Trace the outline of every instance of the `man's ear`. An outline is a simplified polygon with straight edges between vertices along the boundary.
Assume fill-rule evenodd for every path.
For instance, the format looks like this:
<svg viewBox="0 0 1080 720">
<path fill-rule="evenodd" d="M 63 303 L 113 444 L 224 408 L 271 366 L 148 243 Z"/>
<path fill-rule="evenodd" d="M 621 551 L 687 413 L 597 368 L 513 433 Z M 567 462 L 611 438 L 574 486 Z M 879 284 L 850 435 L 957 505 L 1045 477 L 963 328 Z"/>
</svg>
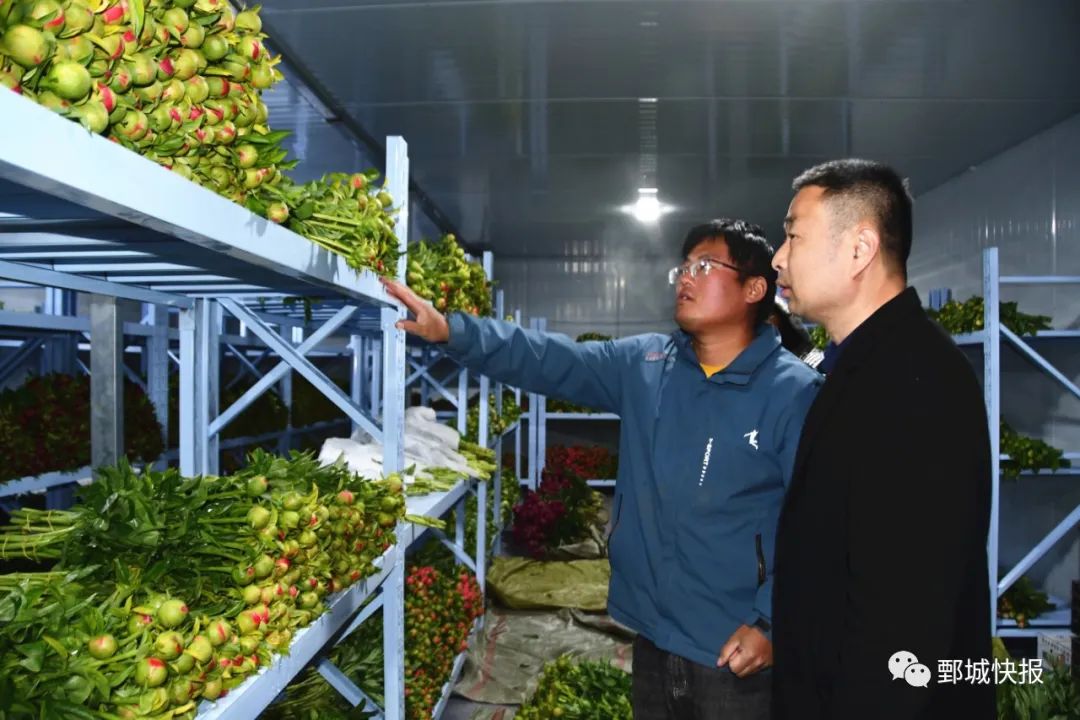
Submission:
<svg viewBox="0 0 1080 720">
<path fill-rule="evenodd" d="M 859 274 L 868 266 L 879 253 L 881 249 L 881 242 L 880 235 L 876 229 L 868 224 L 862 224 L 856 230 L 856 234 L 853 253 L 854 273 Z"/>
<path fill-rule="evenodd" d="M 763 300 L 767 291 L 767 283 L 764 277 L 758 276 L 751 276 L 744 285 L 744 293 L 747 304 L 754 304 Z"/>
</svg>

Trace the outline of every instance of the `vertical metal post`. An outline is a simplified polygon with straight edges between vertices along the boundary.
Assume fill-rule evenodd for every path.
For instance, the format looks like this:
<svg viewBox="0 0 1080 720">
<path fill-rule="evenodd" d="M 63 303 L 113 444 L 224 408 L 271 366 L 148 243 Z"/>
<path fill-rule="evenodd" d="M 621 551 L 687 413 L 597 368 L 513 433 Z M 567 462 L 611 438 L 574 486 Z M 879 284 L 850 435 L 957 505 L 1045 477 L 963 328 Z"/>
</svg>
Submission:
<svg viewBox="0 0 1080 720">
<path fill-rule="evenodd" d="M 386 369 L 386 381 L 383 388 L 382 428 L 383 434 L 384 473 L 397 472 L 404 468 L 404 413 L 405 405 L 404 372 L 405 332 L 395 329 L 395 323 L 404 318 L 404 311 L 393 308 L 382 309 L 383 351 L 383 365 Z"/>
<path fill-rule="evenodd" d="M 467 424 L 468 402 L 468 369 L 462 368 L 458 377 L 457 431 L 464 436 L 466 431 Z"/>
<path fill-rule="evenodd" d="M 362 407 L 364 358 L 363 353 L 363 342 L 361 336 L 351 334 L 349 342 L 349 347 L 351 354 L 350 381 L 350 398 L 357 407 Z M 358 425 L 354 422 L 352 426 L 352 432 L 357 431 Z"/>
<path fill-rule="evenodd" d="M 94 468 L 115 464 L 123 454 L 123 337 L 123 329 L 116 297 L 95 294 L 90 296 L 90 319 L 91 341 L 90 359 L 91 375 L 91 463 Z"/>
<path fill-rule="evenodd" d="M 996 636 L 997 624 L 999 533 L 1000 454 L 1000 321 L 999 312 L 1000 294 L 998 248 L 984 249 L 983 285 L 984 309 L 984 396 L 987 412 L 991 453 L 991 482 L 992 486 L 988 549 L 991 613 L 991 634 Z"/>
<path fill-rule="evenodd" d="M 546 466 L 546 450 L 547 446 L 546 435 L 547 412 L 546 407 L 546 395 L 538 395 L 537 410 L 537 443 L 536 480 L 538 485 L 541 480 L 543 471 Z M 540 318 L 537 322 L 537 329 L 542 332 L 545 332 L 547 328 L 546 318 Z"/>
<path fill-rule="evenodd" d="M 419 382 L 420 388 L 420 398 L 421 406 L 426 407 L 430 406 L 430 385 L 426 379 L 422 375 Z M 431 352 L 430 347 L 424 346 L 421 352 L 421 359 L 422 367 L 430 371 L 429 365 L 431 362 Z"/>
<path fill-rule="evenodd" d="M 539 424 L 539 408 L 541 395 L 534 393 L 528 393 L 529 404 L 528 453 L 528 489 L 535 491 L 539 482 L 538 459 Z M 530 320 L 530 329 L 535 330 L 539 329 L 539 320 L 534 318 Z"/>
<path fill-rule="evenodd" d="M 197 307 L 179 310 L 179 350 L 180 354 L 179 383 L 179 449 L 179 468 L 182 475 L 191 476 L 196 474 L 196 402 L 195 387 Z"/>
<path fill-rule="evenodd" d="M 517 428 L 514 433 L 514 482 L 520 485 L 522 477 L 522 439 L 523 431 L 522 427 L 527 421 L 528 427 L 532 427 L 532 423 L 528 415 L 523 413 Z M 523 394 L 520 388 L 515 388 L 514 393 L 515 401 L 520 409 L 521 406 Z M 518 308 L 514 313 L 514 323 L 520 326 L 521 322 L 521 312 Z"/>
<path fill-rule="evenodd" d="M 383 431 L 384 472 L 402 471 L 404 463 L 404 424 L 406 353 L 405 333 L 395 328 L 395 324 L 406 316 L 403 308 L 395 307 L 381 310 L 382 344 L 382 368 L 374 367 L 372 404 L 382 400 L 381 426 Z M 384 587 L 384 720 L 405 720 L 404 621 L 404 590 L 405 552 L 399 547 L 394 553 L 394 568 Z M 400 137 L 388 137 L 387 142 L 386 174 L 389 193 L 396 203 L 395 233 L 399 243 L 399 254 L 396 277 L 404 283 L 407 258 L 409 190 L 408 186 L 409 164 L 407 143 Z M 382 393 L 376 392 L 376 381 L 385 369 L 386 380 Z M 398 538 L 404 534 L 399 523 Z"/>
<path fill-rule="evenodd" d="M 148 308 L 147 318 L 152 326 L 152 332 L 146 344 L 146 361 L 149 398 L 154 406 L 156 415 L 162 428 L 163 440 L 167 442 L 169 435 L 169 369 L 168 307 L 153 305 Z"/>
<path fill-rule="evenodd" d="M 492 510 L 496 535 L 492 544 L 493 554 L 499 554 L 501 550 L 501 544 L 503 525 L 503 519 L 501 511 L 502 493 L 502 476 L 503 434 L 500 433 L 494 445 L 495 460 L 493 503 Z M 495 292 L 494 311 L 496 319 L 503 319 L 505 310 L 504 303 L 504 293 L 501 289 Z M 495 383 L 496 411 L 501 419 L 503 415 L 503 399 L 504 387 L 502 383 Z"/>
<path fill-rule="evenodd" d="M 294 373 L 290 368 L 281 380 L 279 392 L 287 413 L 287 420 L 285 430 L 279 440 L 278 454 L 287 457 L 289 452 L 292 448 L 293 413 L 293 383 Z M 295 346 L 303 342 L 303 328 L 292 326 L 290 330 L 290 341 Z"/>
<path fill-rule="evenodd" d="M 368 343 L 370 358 L 371 375 L 370 392 L 370 414 L 372 418 L 377 420 L 381 417 L 382 387 L 382 363 L 381 342 L 375 338 L 369 338 Z"/>
<path fill-rule="evenodd" d="M 477 488 L 476 570 L 477 580 L 482 593 L 484 592 L 486 575 L 486 561 L 488 553 L 486 533 L 488 516 L 487 499 L 487 481 L 480 481 Z M 478 432 L 477 444 L 483 447 L 488 447 L 489 417 L 489 409 L 488 398 L 490 382 L 489 377 L 481 375 L 479 380 L 480 400 Z"/>
<path fill-rule="evenodd" d="M 218 435 L 209 435 L 209 423 L 218 415 L 219 391 L 219 332 L 221 317 L 221 307 L 215 300 L 197 299 L 188 321 L 182 315 L 181 336 L 181 472 L 194 475 L 217 474 L 219 465 L 219 448 Z M 185 358 L 185 332 L 191 332 L 189 358 Z M 185 396 L 192 405 L 187 416 L 190 426 L 184 420 Z M 190 456 L 185 451 L 185 441 L 190 444 Z M 184 391 L 185 380 L 189 383 L 190 390 Z M 191 469 L 185 470 L 185 455 Z"/>
</svg>

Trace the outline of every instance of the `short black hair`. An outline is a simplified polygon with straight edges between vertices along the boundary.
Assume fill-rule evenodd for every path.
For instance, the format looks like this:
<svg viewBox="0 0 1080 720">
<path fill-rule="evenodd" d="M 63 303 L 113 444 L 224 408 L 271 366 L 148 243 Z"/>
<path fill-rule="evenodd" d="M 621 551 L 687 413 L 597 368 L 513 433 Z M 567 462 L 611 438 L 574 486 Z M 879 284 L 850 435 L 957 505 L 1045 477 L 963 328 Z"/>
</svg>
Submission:
<svg viewBox="0 0 1080 720">
<path fill-rule="evenodd" d="M 726 244 L 732 263 L 740 268 L 739 276 L 742 281 L 755 276 L 763 277 L 767 284 L 765 296 L 757 305 L 755 325 L 766 322 L 771 315 L 775 300 L 777 273 L 772 266 L 773 250 L 767 241 L 763 230 L 760 226 L 740 219 L 719 218 L 690 228 L 682 244 L 682 257 L 684 261 L 696 247 L 707 240 L 720 239 Z"/>
<path fill-rule="evenodd" d="M 861 159 L 841 159 L 820 164 L 805 171 L 794 180 L 792 188 L 796 191 L 813 186 L 824 188 L 824 197 L 845 204 L 837 209 L 842 212 L 869 214 L 876 223 L 881 236 L 884 253 L 906 279 L 907 263 L 911 248 L 913 231 L 912 209 L 913 203 L 907 180 L 891 167 L 882 163 Z"/>
</svg>

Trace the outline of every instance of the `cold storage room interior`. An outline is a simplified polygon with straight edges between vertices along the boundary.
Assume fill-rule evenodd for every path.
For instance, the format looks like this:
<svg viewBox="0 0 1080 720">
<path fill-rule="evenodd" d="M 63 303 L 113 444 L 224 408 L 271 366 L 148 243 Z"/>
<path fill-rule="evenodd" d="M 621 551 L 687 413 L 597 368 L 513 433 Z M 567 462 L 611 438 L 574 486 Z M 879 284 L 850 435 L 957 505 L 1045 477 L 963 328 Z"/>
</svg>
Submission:
<svg viewBox="0 0 1080 720">
<path fill-rule="evenodd" d="M 214 0 L 0 0 L 0 564 L 0 718 L 401 719 L 927 717 L 1080 718 L 1080 676 L 1070 665 L 1080 618 L 1080 89 L 1080 6 L 1071 0 L 564 0 L 267 0 L 260 5 Z M 809 701 L 800 677 L 819 678 Z"/>
</svg>

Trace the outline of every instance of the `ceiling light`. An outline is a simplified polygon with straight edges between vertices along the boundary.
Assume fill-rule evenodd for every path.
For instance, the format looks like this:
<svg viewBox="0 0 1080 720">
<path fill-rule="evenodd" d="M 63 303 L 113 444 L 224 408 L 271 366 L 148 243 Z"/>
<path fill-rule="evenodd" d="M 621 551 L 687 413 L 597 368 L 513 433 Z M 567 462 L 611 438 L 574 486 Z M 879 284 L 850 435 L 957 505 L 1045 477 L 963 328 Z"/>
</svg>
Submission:
<svg viewBox="0 0 1080 720">
<path fill-rule="evenodd" d="M 659 218 L 662 212 L 662 207 L 657 197 L 653 194 L 642 194 L 634 205 L 632 212 L 635 218 L 640 222 L 644 224 L 651 224 L 656 222 Z"/>
<path fill-rule="evenodd" d="M 658 98 L 654 97 L 640 97 L 638 102 L 645 104 L 654 104 L 658 102 Z"/>
</svg>

